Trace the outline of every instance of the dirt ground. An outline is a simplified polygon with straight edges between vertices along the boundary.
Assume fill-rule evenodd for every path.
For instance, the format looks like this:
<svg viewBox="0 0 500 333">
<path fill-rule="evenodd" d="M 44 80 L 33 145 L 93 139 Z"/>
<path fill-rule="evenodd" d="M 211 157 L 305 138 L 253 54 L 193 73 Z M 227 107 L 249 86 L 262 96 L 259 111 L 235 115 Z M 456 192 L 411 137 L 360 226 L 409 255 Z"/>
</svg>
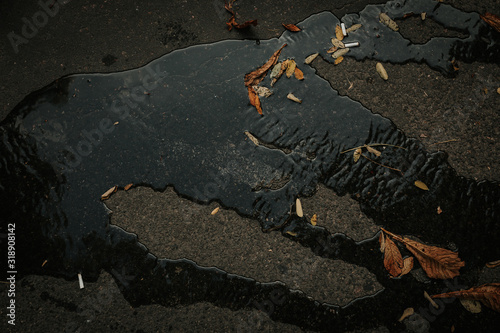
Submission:
<svg viewBox="0 0 500 333">
<path fill-rule="evenodd" d="M 296 23 L 319 11 L 330 11 L 338 17 L 361 10 L 369 3 L 385 3 L 385 1 L 243 1 L 237 1 L 235 7 L 242 20 L 257 18 L 259 25 L 247 31 L 228 31 L 224 22 L 230 17 L 223 9 L 223 1 L 140 1 L 130 0 L 60 1 L 59 12 L 49 19 L 16 53 L 6 36 L 12 31 L 21 32 L 24 17 L 31 18 L 41 6 L 34 0 L 0 4 L 0 71 L 2 78 L 0 85 L 0 119 L 4 118 L 26 95 L 67 74 L 89 72 L 116 72 L 138 67 L 175 49 L 227 39 L 266 39 L 281 35 L 283 23 Z M 119 192 L 106 204 L 113 212 L 112 223 L 138 236 L 140 241 L 157 257 L 170 259 L 187 258 L 202 266 L 215 267 L 262 282 L 282 280 L 291 288 L 301 290 L 318 301 L 343 305 L 358 297 L 373 294 L 381 288 L 374 275 L 364 268 L 311 255 L 311 251 L 274 233 L 261 233 L 257 221 L 239 216 L 234 211 L 222 209 L 215 215 L 210 214 L 218 204 L 201 205 L 180 197 L 170 188 L 161 193 L 147 188 L 136 188 L 128 192 Z M 312 65 L 339 93 L 359 102 L 372 111 L 390 119 L 408 136 L 421 139 L 429 151 L 444 150 L 449 156 L 449 162 L 459 175 L 476 179 L 500 181 L 499 151 L 500 147 L 499 108 L 500 69 L 498 64 L 460 63 L 458 77 L 447 78 L 423 64 L 384 64 L 389 76 L 389 81 L 382 81 L 375 70 L 376 61 L 358 61 L 348 58 L 336 67 L 318 58 Z M 272 321 L 256 310 L 233 311 L 206 303 L 168 308 L 156 305 L 133 307 L 122 296 L 111 275 L 103 271 L 98 281 L 86 283 L 82 291 L 76 282 L 48 276 L 24 276 L 16 286 L 17 317 L 15 330 L 5 322 L 5 303 L 0 309 L 2 331 L 42 332 L 57 331 L 73 332 L 108 331 L 151 332 L 173 331 L 209 332 L 252 331 L 299 332 L 301 328 Z M 372 237 L 379 228 L 360 211 L 358 203 L 348 197 L 340 197 L 321 185 L 314 196 L 303 200 L 305 214 L 318 214 L 318 223 L 332 232 L 341 232 L 357 240 Z M 432 21 L 409 18 L 398 23 L 404 36 L 417 43 L 425 42 L 431 36 L 456 36 L 458 32 L 447 30 Z M 458 0 L 445 2 L 465 11 L 490 12 L 500 15 L 500 4 L 495 0 L 476 2 Z M 483 275 L 482 282 L 499 282 L 499 270 L 490 270 Z M 0 284 L 2 300 L 6 294 L 6 284 Z"/>
</svg>

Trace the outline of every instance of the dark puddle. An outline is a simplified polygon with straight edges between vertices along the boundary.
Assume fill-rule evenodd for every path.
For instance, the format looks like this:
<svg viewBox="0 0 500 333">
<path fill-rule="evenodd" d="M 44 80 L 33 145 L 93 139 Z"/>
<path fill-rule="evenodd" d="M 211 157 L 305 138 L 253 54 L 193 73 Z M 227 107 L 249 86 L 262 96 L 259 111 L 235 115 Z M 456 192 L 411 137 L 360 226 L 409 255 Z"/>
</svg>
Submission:
<svg viewBox="0 0 500 333">
<path fill-rule="evenodd" d="M 155 303 L 169 305 L 206 301 L 233 309 L 256 307 L 274 319 L 312 329 L 355 328 L 380 325 L 399 330 L 394 321 L 408 304 L 428 308 L 421 295 L 424 288 L 431 293 L 458 287 L 436 282 L 421 283 L 410 277 L 400 280 L 388 279 L 382 267 L 376 238 L 357 243 L 341 234 L 332 235 L 325 229 L 314 226 L 290 213 L 296 198 L 312 195 L 318 183 L 323 183 L 341 195 L 352 194 L 367 215 L 394 232 L 416 235 L 426 242 L 456 247 L 467 264 L 460 278 L 460 286 L 473 286 L 485 261 L 498 259 L 500 191 L 497 182 L 477 182 L 457 176 L 442 153 L 427 153 L 418 141 L 406 138 L 390 120 L 374 114 L 357 102 L 341 96 L 310 67 L 301 64 L 305 57 L 317 51 L 330 62 L 327 52 L 337 19 L 330 13 L 319 13 L 298 24 L 304 30 L 296 35 L 286 32 L 278 39 L 262 41 L 226 41 L 174 51 L 139 69 L 110 74 L 82 74 L 65 77 L 25 98 L 1 124 L 1 200 L 8 209 L 1 215 L 3 231 L 8 223 L 16 223 L 19 267 L 23 274 L 35 273 L 58 275 L 73 279 L 78 271 L 88 279 L 96 279 L 101 269 L 109 271 L 121 286 L 126 297 L 134 305 Z M 109 223 L 108 211 L 99 198 L 111 185 L 147 185 L 159 191 L 172 184 L 180 195 L 202 203 L 216 200 L 243 215 L 255 217 L 265 230 L 281 228 L 297 234 L 293 238 L 323 257 L 339 259 L 368 268 L 386 289 L 374 297 L 359 300 L 344 308 L 317 302 L 278 283 L 261 283 L 212 268 L 202 268 L 187 260 L 157 259 L 131 234 Z M 347 26 L 360 22 L 364 26 L 347 38 L 361 42 L 361 47 L 352 49 L 348 56 L 400 63 L 408 61 L 424 62 L 443 73 L 453 75 L 452 58 L 467 61 L 499 61 L 499 36 L 473 13 L 465 13 L 431 0 L 366 7 L 359 15 L 346 15 L 342 20 Z M 281 79 L 273 89 L 275 94 L 263 101 L 263 118 L 249 104 L 242 77 L 262 64 L 285 42 L 281 58 L 294 57 L 307 78 L 303 81 Z M 434 38 L 424 45 L 414 45 L 377 21 L 381 11 L 396 19 L 409 12 L 422 12 L 446 27 L 467 31 L 469 38 Z M 407 149 L 385 148 L 378 162 L 403 171 L 396 172 L 362 159 L 354 165 L 351 154 L 340 154 L 344 149 L 375 142 L 401 146 Z M 465 314 L 458 319 L 450 303 L 443 314 L 426 318 L 445 328 L 459 322 L 464 325 L 485 325 L 493 314 L 486 309 L 480 318 Z M 247 130 L 269 146 L 256 146 L 243 134 Z M 304 99 L 301 105 L 285 99 L 289 91 Z M 416 179 L 425 182 L 431 190 L 425 192 L 412 185 Z M 450 214 L 434 215 L 437 205 Z M 277 182 L 281 187 L 263 187 Z M 269 86 L 269 76 L 262 83 Z"/>
</svg>

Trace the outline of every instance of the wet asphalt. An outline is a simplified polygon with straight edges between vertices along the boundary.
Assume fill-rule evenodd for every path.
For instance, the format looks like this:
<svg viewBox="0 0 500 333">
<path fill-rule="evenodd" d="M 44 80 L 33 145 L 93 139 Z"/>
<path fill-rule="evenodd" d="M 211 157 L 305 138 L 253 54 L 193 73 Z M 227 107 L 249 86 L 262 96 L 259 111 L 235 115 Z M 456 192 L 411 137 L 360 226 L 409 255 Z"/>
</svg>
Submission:
<svg viewBox="0 0 500 333">
<path fill-rule="evenodd" d="M 385 3 L 385 1 L 236 1 L 235 8 L 241 20 L 258 19 L 258 25 L 246 31 L 228 31 L 224 22 L 230 17 L 223 9 L 223 1 L 62 1 L 51 8 L 53 14 L 15 49 L 7 37 L 11 31 L 21 34 L 26 21 L 32 20 L 42 8 L 35 0 L 0 4 L 0 74 L 0 119 L 4 118 L 26 95 L 67 74 L 91 72 L 116 72 L 138 67 L 175 49 L 227 39 L 266 39 L 279 36 L 283 30 L 281 23 L 296 23 L 317 12 L 328 10 L 338 17 L 361 10 L 369 3 Z M 179 197 L 170 187 L 162 194 L 147 188 L 137 188 L 127 192 L 118 192 L 107 204 L 114 213 L 111 222 L 138 236 L 154 255 L 171 259 L 188 258 L 203 266 L 212 266 L 262 282 L 281 280 L 293 289 L 300 289 L 318 301 L 344 305 L 355 298 L 374 293 L 381 288 L 373 275 L 363 268 L 314 256 L 309 250 L 276 234 L 260 232 L 257 221 L 239 216 L 233 211 L 221 209 L 215 216 L 210 214 L 218 204 L 201 205 Z M 390 119 L 408 136 L 421 139 L 429 151 L 445 151 L 449 156 L 449 162 L 459 175 L 479 180 L 500 181 L 499 157 L 500 123 L 499 103 L 500 71 L 498 64 L 462 63 L 456 78 L 447 78 L 423 64 L 385 64 L 390 80 L 382 81 L 375 70 L 375 61 L 357 61 L 348 58 L 336 67 L 318 58 L 312 65 L 341 94 L 358 101 L 369 109 Z M 15 329 L 6 323 L 5 306 L 1 307 L 1 327 L 13 332 L 85 332 L 89 331 L 158 332 L 254 331 L 299 332 L 300 327 L 274 322 L 254 309 L 234 311 L 205 303 L 167 308 L 156 305 L 133 307 L 124 299 L 111 275 L 104 271 L 96 282 L 86 282 L 84 290 L 78 289 L 78 281 L 49 276 L 24 276 L 16 285 L 17 316 Z M 318 223 L 333 232 L 343 232 L 358 241 L 373 236 L 379 228 L 360 211 L 358 203 L 347 197 L 339 197 L 321 185 L 314 196 L 303 200 L 305 214 L 318 214 Z M 432 36 L 459 36 L 460 32 L 447 30 L 437 24 L 412 17 L 400 22 L 401 34 L 416 43 L 423 43 Z M 494 0 L 478 2 L 466 1 L 444 1 L 464 11 L 492 12 L 500 15 L 500 4 Z M 481 279 L 483 283 L 500 281 L 500 271 L 485 269 Z M 8 290 L 1 284 L 2 300 Z"/>
</svg>

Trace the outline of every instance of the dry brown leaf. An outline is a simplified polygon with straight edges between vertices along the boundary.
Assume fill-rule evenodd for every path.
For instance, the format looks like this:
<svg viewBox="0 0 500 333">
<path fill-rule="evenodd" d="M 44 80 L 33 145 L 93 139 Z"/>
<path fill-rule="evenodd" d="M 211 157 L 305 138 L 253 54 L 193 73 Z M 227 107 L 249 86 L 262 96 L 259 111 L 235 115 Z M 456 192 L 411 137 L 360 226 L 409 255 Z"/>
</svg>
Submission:
<svg viewBox="0 0 500 333">
<path fill-rule="evenodd" d="M 336 25 L 335 32 L 336 38 L 341 41 L 343 40 L 344 36 L 342 30 L 342 28 L 338 25 Z"/>
<path fill-rule="evenodd" d="M 363 26 L 360 24 L 355 24 L 351 26 L 352 27 L 347 28 L 347 33 L 353 32 L 357 30 Z"/>
<path fill-rule="evenodd" d="M 389 273 L 393 277 L 397 277 L 401 275 L 403 266 L 403 259 L 401 254 L 396 244 L 388 237 L 385 240 L 384 262 L 384 266 Z"/>
<path fill-rule="evenodd" d="M 296 62 L 292 59 L 290 59 L 287 66 L 286 73 L 287 78 L 289 78 L 294 74 L 296 66 Z"/>
<path fill-rule="evenodd" d="M 297 32 L 301 31 L 301 29 L 295 25 L 293 24 L 283 24 L 285 23 L 281 24 L 288 30 L 293 32 Z"/>
<path fill-rule="evenodd" d="M 310 64 L 319 54 L 320 53 L 315 53 L 310 55 L 305 59 L 304 63 L 306 64 Z"/>
<path fill-rule="evenodd" d="M 298 103 L 302 103 L 302 101 L 294 95 L 291 93 L 290 92 L 287 96 L 287 98 L 293 101 Z"/>
<path fill-rule="evenodd" d="M 339 49 L 332 54 L 332 58 L 337 58 L 342 57 L 349 52 L 350 49 L 348 48 L 342 48 L 344 49 Z"/>
<path fill-rule="evenodd" d="M 387 80 L 388 80 L 388 75 L 383 65 L 379 62 L 376 65 L 376 70 L 379 74 L 382 79 Z"/>
<path fill-rule="evenodd" d="M 345 48 L 345 44 L 341 41 L 336 38 L 332 38 L 331 40 L 332 44 L 338 48 Z"/>
<path fill-rule="evenodd" d="M 381 156 L 381 152 L 373 148 L 368 145 L 365 145 L 365 147 L 368 151 L 369 152 L 374 154 L 378 157 Z"/>
<path fill-rule="evenodd" d="M 303 80 L 304 79 L 304 75 L 302 71 L 297 67 L 295 67 L 295 71 L 294 72 L 295 78 L 299 80 Z"/>
<path fill-rule="evenodd" d="M 250 132 L 246 131 L 244 132 L 251 141 L 257 146 L 259 146 L 259 142 L 257 138 L 253 136 Z"/>
<path fill-rule="evenodd" d="M 265 64 L 250 73 L 246 74 L 245 76 L 244 83 L 245 81 L 245 86 L 250 87 L 256 85 L 262 81 L 267 73 L 268 70 L 276 64 L 280 54 L 282 50 L 287 44 L 284 44 L 281 48 L 274 53 Z"/>
<path fill-rule="evenodd" d="M 303 217 L 303 212 L 301 202 L 299 198 L 297 198 L 296 201 L 296 212 L 297 216 L 302 217 Z"/>
<path fill-rule="evenodd" d="M 254 89 L 250 86 L 248 88 L 248 93 L 250 102 L 257 110 L 260 115 L 263 115 L 263 113 L 261 105 L 260 100 Z"/>
<path fill-rule="evenodd" d="M 286 233 L 292 236 L 296 236 L 298 234 L 296 233 L 291 231 L 287 231 Z"/>
<path fill-rule="evenodd" d="M 288 67 L 289 60 L 284 60 L 286 61 L 281 62 L 281 66 L 277 75 L 273 78 L 271 82 L 271 86 L 273 86 L 277 81 L 285 72 Z"/>
<path fill-rule="evenodd" d="M 440 206 L 438 206 L 437 209 L 437 213 L 438 215 L 442 213 L 443 212 Z"/>
<path fill-rule="evenodd" d="M 236 13 L 233 11 L 232 6 L 235 1 L 236 0 L 232 0 L 226 3 L 225 4 L 225 9 L 232 15 L 231 17 L 226 23 L 227 26 L 229 31 L 231 31 L 233 27 L 238 29 L 242 29 L 247 27 L 251 25 L 257 25 L 257 20 L 251 20 L 247 21 L 242 24 L 238 24 L 235 19 Z"/>
<path fill-rule="evenodd" d="M 460 274 L 458 270 L 466 264 L 458 257 L 458 253 L 445 249 L 434 246 L 430 246 L 389 232 L 384 229 L 382 229 L 386 234 L 391 236 L 395 240 L 404 244 L 409 251 L 415 256 L 426 273 L 428 277 L 439 279 L 450 279 Z"/>
<path fill-rule="evenodd" d="M 214 215 L 218 213 L 220 209 L 220 207 L 216 207 L 211 213 L 211 215 Z"/>
<path fill-rule="evenodd" d="M 424 190 L 428 191 L 429 189 L 427 185 L 421 181 L 417 180 L 416 180 L 414 184 L 417 187 L 423 190 Z"/>
<path fill-rule="evenodd" d="M 254 91 L 256 92 L 259 97 L 266 97 L 266 98 L 273 94 L 273 92 L 268 88 L 264 86 L 253 86 Z"/>
<path fill-rule="evenodd" d="M 500 312 L 500 283 L 490 283 L 475 287 L 471 288 L 467 290 L 455 291 L 437 295 L 433 295 L 432 298 L 446 298 L 455 297 L 461 299 L 478 300 L 486 306 L 492 309 L 497 312 Z"/>
<path fill-rule="evenodd" d="M 497 261 L 494 261 L 486 263 L 486 267 L 490 268 L 494 268 L 500 266 L 500 260 L 495 260 Z"/>
<path fill-rule="evenodd" d="M 336 46 L 332 46 L 331 48 L 327 50 L 327 53 L 333 53 L 338 50 L 338 47 Z"/>
<path fill-rule="evenodd" d="M 358 161 L 361 156 L 362 150 L 361 148 L 357 148 L 354 152 L 353 157 L 355 164 Z"/>
<path fill-rule="evenodd" d="M 496 30 L 499 32 L 500 32 L 500 17 L 494 14 L 487 12 L 486 11 L 485 15 L 480 15 L 481 19 L 482 19 Z"/>
<path fill-rule="evenodd" d="M 392 30 L 394 31 L 398 31 L 399 29 L 399 28 L 396 22 L 391 19 L 388 15 L 384 13 L 380 13 L 379 18 L 381 23 L 385 24 L 388 27 Z"/>
<path fill-rule="evenodd" d="M 315 213 L 311 218 L 311 219 L 310 221 L 313 226 L 316 226 L 317 224 L 317 216 Z"/>
<path fill-rule="evenodd" d="M 381 231 L 380 233 L 379 240 L 380 246 L 380 250 L 383 254 L 385 250 L 385 236 L 384 232 Z"/>
<path fill-rule="evenodd" d="M 101 200 L 105 200 L 109 199 L 110 195 L 117 191 L 118 187 L 119 186 L 113 186 L 113 187 L 109 189 L 104 193 L 101 196 Z"/>
<path fill-rule="evenodd" d="M 413 313 L 414 315 L 414 309 L 412 308 L 409 308 L 405 309 L 402 315 L 399 319 L 398 321 L 401 322 L 406 318 L 412 315 Z"/>
<path fill-rule="evenodd" d="M 133 185 L 133 183 L 129 183 L 131 184 L 126 185 L 124 188 L 125 191 L 128 191 Z"/>
<path fill-rule="evenodd" d="M 343 55 L 342 57 L 341 55 L 340 57 L 336 58 L 334 62 L 334 65 L 337 65 L 341 63 L 344 59 Z"/>
<path fill-rule="evenodd" d="M 400 276 L 406 275 L 407 274 L 411 271 L 414 265 L 414 261 L 413 257 L 406 257 L 403 262 L 403 266 L 402 271 Z"/>
</svg>

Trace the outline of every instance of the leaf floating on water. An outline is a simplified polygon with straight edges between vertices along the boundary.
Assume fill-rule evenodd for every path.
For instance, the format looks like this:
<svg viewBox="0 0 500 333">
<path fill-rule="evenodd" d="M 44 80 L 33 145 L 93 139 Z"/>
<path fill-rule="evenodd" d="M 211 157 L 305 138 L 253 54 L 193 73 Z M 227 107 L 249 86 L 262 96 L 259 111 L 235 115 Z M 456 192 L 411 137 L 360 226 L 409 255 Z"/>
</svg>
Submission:
<svg viewBox="0 0 500 333">
<path fill-rule="evenodd" d="M 273 86 L 277 81 L 285 72 L 288 67 L 289 60 L 284 60 L 286 61 L 281 62 L 281 66 L 280 66 L 278 74 L 273 78 L 271 82 L 271 86 Z"/>
<path fill-rule="evenodd" d="M 258 85 L 264 78 L 267 73 L 268 70 L 276 64 L 280 54 L 282 50 L 287 44 L 284 44 L 281 48 L 274 53 L 266 63 L 257 69 L 245 75 L 245 80 L 244 78 L 245 86 L 249 87 L 251 86 Z"/>
<path fill-rule="evenodd" d="M 332 54 L 332 58 L 337 58 L 342 57 L 349 52 L 350 49 L 348 48 L 342 48 L 344 49 L 339 49 Z"/>
<path fill-rule="evenodd" d="M 379 62 L 376 65 L 376 70 L 379 74 L 382 79 L 387 80 L 388 80 L 388 75 L 383 65 Z"/>
<path fill-rule="evenodd" d="M 244 132 L 251 141 L 257 146 L 259 146 L 259 142 L 257 138 L 253 136 L 250 132 L 246 131 Z"/>
<path fill-rule="evenodd" d="M 345 44 L 341 41 L 336 38 L 332 38 L 331 41 L 333 45 L 334 46 L 340 49 L 341 49 L 345 48 Z"/>
<path fill-rule="evenodd" d="M 403 266 L 403 259 L 401 254 L 396 244 L 388 237 L 385 240 L 384 262 L 384 266 L 389 273 L 393 277 L 397 277 L 401 275 Z"/>
<path fill-rule="evenodd" d="M 301 29 L 295 25 L 293 24 L 283 24 L 285 23 L 281 24 L 288 30 L 293 32 L 297 32 L 301 31 Z"/>
<path fill-rule="evenodd" d="M 235 19 L 236 14 L 233 9 L 232 6 L 235 1 L 236 0 L 230 0 L 229 2 L 225 3 L 225 9 L 232 15 L 231 17 L 226 23 L 227 26 L 229 31 L 231 31 L 233 27 L 238 29 L 242 29 L 247 27 L 251 25 L 257 25 L 257 20 L 251 20 L 247 21 L 242 24 L 238 24 Z"/>
<path fill-rule="evenodd" d="M 429 189 L 427 185 L 421 181 L 417 180 L 416 180 L 414 184 L 417 187 L 423 190 L 424 190 L 428 191 Z"/>
<path fill-rule="evenodd" d="M 365 146 L 368 151 L 369 152 L 374 154 L 378 157 L 381 156 L 381 152 L 369 146 L 370 145 L 365 145 Z"/>
<path fill-rule="evenodd" d="M 413 257 L 406 257 L 403 262 L 403 266 L 402 271 L 400 276 L 406 275 L 407 274 L 412 270 L 414 265 L 414 261 Z"/>
<path fill-rule="evenodd" d="M 382 23 L 394 31 L 398 31 L 399 29 L 399 28 L 396 22 L 391 19 L 386 13 L 380 13 L 379 18 L 381 23 Z"/>
<path fill-rule="evenodd" d="M 119 186 L 113 186 L 113 187 L 109 189 L 104 193 L 101 196 L 101 200 L 105 200 L 109 199 L 109 198 L 113 193 L 117 191 L 118 187 Z"/>
<path fill-rule="evenodd" d="M 405 309 L 402 315 L 398 320 L 400 322 L 401 322 L 406 318 L 414 314 L 414 309 L 412 308 L 409 308 Z"/>
<path fill-rule="evenodd" d="M 304 63 L 306 64 L 310 64 L 319 54 L 320 53 L 315 53 L 310 55 L 305 59 Z"/>
<path fill-rule="evenodd" d="M 434 298 L 448 298 L 455 297 L 460 299 L 464 299 L 475 300 L 479 301 L 484 305 L 492 309 L 497 312 L 500 312 L 500 283 L 491 283 L 471 288 L 467 290 L 457 291 L 440 294 L 431 296 Z"/>
<path fill-rule="evenodd" d="M 496 30 L 499 32 L 500 32 L 500 17 L 494 14 L 487 12 L 486 11 L 485 15 L 480 15 L 481 19 L 491 26 Z"/>
<path fill-rule="evenodd" d="M 310 223 L 311 221 L 311 225 L 316 226 L 317 224 L 317 216 L 315 213 L 311 218 Z"/>
<path fill-rule="evenodd" d="M 347 28 L 347 33 L 353 32 L 357 30 L 363 26 L 360 24 L 355 24 L 351 26 L 352 27 Z"/>
<path fill-rule="evenodd" d="M 254 91 L 258 94 L 259 97 L 266 97 L 266 98 L 273 94 L 273 93 L 269 88 L 262 86 L 253 86 Z"/>
<path fill-rule="evenodd" d="M 133 185 L 133 183 L 129 183 L 131 184 L 126 185 L 124 188 L 125 191 L 128 191 Z"/>
<path fill-rule="evenodd" d="M 344 37 L 342 30 L 342 28 L 338 25 L 336 25 L 335 32 L 336 38 L 340 41 L 342 41 Z"/>
<path fill-rule="evenodd" d="M 495 260 L 497 261 L 494 261 L 486 263 L 486 267 L 490 268 L 494 268 L 500 266 L 500 260 Z"/>
<path fill-rule="evenodd" d="M 221 207 L 216 207 L 211 213 L 211 215 L 214 215 L 218 213 L 220 208 Z"/>
<path fill-rule="evenodd" d="M 302 71 L 297 67 L 295 67 L 294 75 L 297 80 L 302 80 L 304 79 L 304 75 Z"/>
<path fill-rule="evenodd" d="M 290 92 L 287 96 L 287 98 L 293 101 L 298 103 L 302 103 L 302 100 L 301 100 L 295 96 L 291 93 Z"/>
<path fill-rule="evenodd" d="M 291 58 L 288 62 L 287 66 L 286 73 L 287 78 L 289 78 L 294 74 L 296 66 L 296 62 L 292 59 Z"/>
<path fill-rule="evenodd" d="M 426 245 L 408 238 L 399 236 L 382 229 L 386 234 L 391 236 L 395 240 L 404 244 L 409 251 L 415 256 L 426 273 L 428 277 L 438 279 L 450 279 L 459 275 L 459 269 L 465 265 L 465 262 L 458 257 L 458 253 L 445 249 L 434 246 Z"/>
<path fill-rule="evenodd" d="M 302 217 L 303 217 L 303 212 L 301 202 L 299 198 L 297 198 L 296 201 L 296 212 L 297 216 Z"/>
<path fill-rule="evenodd" d="M 282 62 L 278 62 L 278 63 L 274 65 L 273 69 L 271 71 L 270 78 L 273 79 L 279 74 L 281 70 Z"/>
<path fill-rule="evenodd" d="M 341 63 L 344 59 L 343 55 L 342 57 L 341 55 L 340 57 L 336 58 L 334 62 L 334 65 L 337 65 Z"/>
<path fill-rule="evenodd" d="M 252 106 L 254 106 L 257 110 L 260 115 L 263 115 L 263 113 L 259 97 L 258 96 L 252 87 L 248 87 L 248 90 L 249 100 Z"/>
<path fill-rule="evenodd" d="M 358 161 L 361 156 L 362 150 L 361 148 L 357 148 L 354 152 L 353 156 L 354 162 L 355 164 Z"/>
<path fill-rule="evenodd" d="M 472 313 L 480 313 L 481 311 L 481 304 L 479 301 L 467 299 L 460 299 L 460 302 L 464 308 L 468 311 Z"/>
</svg>

